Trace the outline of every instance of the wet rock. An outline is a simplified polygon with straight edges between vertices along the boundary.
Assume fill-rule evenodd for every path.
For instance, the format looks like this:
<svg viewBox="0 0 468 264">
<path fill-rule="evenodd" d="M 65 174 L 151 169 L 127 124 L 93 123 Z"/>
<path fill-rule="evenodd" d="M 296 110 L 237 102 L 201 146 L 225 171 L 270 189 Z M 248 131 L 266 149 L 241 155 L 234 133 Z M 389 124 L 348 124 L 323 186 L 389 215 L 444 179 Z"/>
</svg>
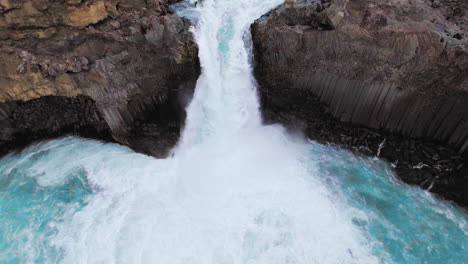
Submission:
<svg viewBox="0 0 468 264">
<path fill-rule="evenodd" d="M 258 80 L 264 118 L 270 122 L 281 122 L 294 129 L 298 119 L 306 121 L 306 133 L 309 138 L 325 143 L 333 143 L 355 151 L 384 158 L 393 164 L 400 178 L 409 183 L 419 185 L 446 198 L 468 206 L 467 173 L 456 170 L 458 164 L 450 158 L 458 153 L 464 157 L 468 157 L 468 72 L 468 42 L 452 37 L 459 32 L 466 32 L 466 1 L 454 1 L 396 0 L 390 4 L 380 1 L 332 1 L 330 5 L 319 12 L 314 3 L 292 0 L 257 21 L 252 27 L 256 76 Z M 356 128 L 367 128 L 375 133 L 367 133 L 363 136 L 356 132 Z M 459 8 L 464 20 L 452 15 L 454 8 Z M 468 162 L 467 158 L 460 163 Z"/>
</svg>

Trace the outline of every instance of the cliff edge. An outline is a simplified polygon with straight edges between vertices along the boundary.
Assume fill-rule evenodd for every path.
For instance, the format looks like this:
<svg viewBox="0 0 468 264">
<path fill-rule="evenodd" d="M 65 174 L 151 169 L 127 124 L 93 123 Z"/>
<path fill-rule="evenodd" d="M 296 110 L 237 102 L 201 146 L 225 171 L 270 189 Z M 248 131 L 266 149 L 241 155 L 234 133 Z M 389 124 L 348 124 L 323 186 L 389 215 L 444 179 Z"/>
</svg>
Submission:
<svg viewBox="0 0 468 264">
<path fill-rule="evenodd" d="M 42 0 L 0 0 L 0 128 L 0 147 L 5 152 L 14 147 L 38 138 L 74 133 L 113 140 L 150 154 L 161 156 L 177 141 L 181 124 L 184 118 L 184 93 L 191 94 L 199 74 L 199 64 L 196 44 L 188 30 L 191 23 L 169 12 L 168 5 L 172 2 L 167 0 L 93 0 L 72 0 L 64 1 Z"/>
</svg>

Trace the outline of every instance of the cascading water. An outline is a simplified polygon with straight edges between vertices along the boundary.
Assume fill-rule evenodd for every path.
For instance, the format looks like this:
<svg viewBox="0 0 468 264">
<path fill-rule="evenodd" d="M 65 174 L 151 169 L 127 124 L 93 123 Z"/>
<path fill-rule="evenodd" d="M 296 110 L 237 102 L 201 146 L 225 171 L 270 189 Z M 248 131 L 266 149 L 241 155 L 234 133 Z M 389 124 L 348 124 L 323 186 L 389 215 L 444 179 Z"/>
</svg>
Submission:
<svg viewBox="0 0 468 264">
<path fill-rule="evenodd" d="M 280 126 L 262 126 L 250 62 L 249 25 L 257 18 L 279 4 L 281 0 L 206 0 L 194 7 L 192 3 L 177 12 L 191 17 L 195 24 L 193 31 L 200 49 L 200 58 L 203 70 L 193 99 L 189 107 L 184 133 L 171 158 L 160 160 L 134 153 L 125 147 L 74 138 L 67 138 L 32 146 L 20 154 L 8 156 L 0 161 L 0 263 L 253 263 L 467 263 L 468 229 L 466 212 L 434 197 L 425 191 L 405 185 L 394 178 L 390 167 L 384 162 L 357 156 L 337 148 L 304 141 L 288 135 Z"/>
<path fill-rule="evenodd" d="M 249 59 L 250 52 L 250 43 L 245 40 L 250 40 L 249 28 L 251 23 L 257 18 L 282 2 L 282 0 L 246 1 L 211 0 L 205 1 L 196 8 L 185 8 L 180 11 L 181 16 L 187 12 L 197 25 L 192 31 L 199 46 L 199 55 L 202 68 L 202 73 L 199 79 L 193 100 L 187 109 L 188 116 L 181 143 L 182 152 L 190 145 L 208 141 L 215 142 L 227 142 L 226 138 L 238 135 L 241 130 L 248 128 L 256 128 L 261 126 L 261 122 L 255 87 L 255 80 L 251 73 L 251 67 Z"/>
</svg>

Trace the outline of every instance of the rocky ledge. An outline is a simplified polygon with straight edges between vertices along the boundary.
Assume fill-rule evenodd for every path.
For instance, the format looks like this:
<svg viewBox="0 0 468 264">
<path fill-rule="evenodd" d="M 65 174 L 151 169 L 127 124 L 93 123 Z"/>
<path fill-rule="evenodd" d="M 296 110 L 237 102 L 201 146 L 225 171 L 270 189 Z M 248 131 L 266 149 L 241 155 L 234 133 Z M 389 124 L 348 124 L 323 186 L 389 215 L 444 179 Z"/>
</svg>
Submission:
<svg viewBox="0 0 468 264">
<path fill-rule="evenodd" d="M 399 176 L 406 182 L 418 185 L 468 207 L 468 27 L 467 10 L 468 2 L 461 0 L 393 0 L 389 1 L 367 0 L 287 0 L 285 4 L 261 18 L 252 27 L 255 61 L 255 74 L 258 80 L 264 116 L 267 122 L 281 122 L 294 129 L 304 130 L 309 138 L 325 143 L 336 144 L 369 155 L 379 155 L 393 163 Z"/>
<path fill-rule="evenodd" d="M 188 31 L 190 23 L 167 10 L 171 0 L 71 0 L 64 1 L 44 0 L 0 0 L 0 154 L 6 153 L 14 147 L 27 144 L 33 140 L 72 133 L 115 141 L 130 146 L 138 151 L 161 157 L 177 141 L 184 116 L 185 102 L 193 91 L 200 70 L 196 45 Z"/>
</svg>

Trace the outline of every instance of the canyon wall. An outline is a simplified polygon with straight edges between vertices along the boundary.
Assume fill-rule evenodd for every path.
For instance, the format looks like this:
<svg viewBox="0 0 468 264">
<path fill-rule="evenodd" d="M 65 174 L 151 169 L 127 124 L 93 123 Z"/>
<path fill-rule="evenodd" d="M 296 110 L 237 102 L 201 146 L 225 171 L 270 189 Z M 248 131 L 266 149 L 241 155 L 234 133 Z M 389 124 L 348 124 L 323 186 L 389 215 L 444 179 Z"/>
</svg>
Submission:
<svg viewBox="0 0 468 264">
<path fill-rule="evenodd" d="M 0 125 L 2 129 L 0 136 L 0 150 L 7 151 L 13 146 L 38 138 L 74 133 L 101 138 L 106 137 L 153 155 L 161 155 L 177 141 L 179 130 L 184 118 L 184 98 L 190 97 L 200 72 L 196 45 L 188 31 L 189 22 L 171 13 L 168 9 L 169 0 L 71 0 L 65 1 L 43 0 L 0 0 Z"/>
<path fill-rule="evenodd" d="M 386 1 L 335 0 L 331 1 L 295 1 L 291 0 L 261 19 L 252 27 L 256 64 L 255 70 L 266 110 L 294 103 L 295 94 L 310 94 L 326 104 L 329 113 L 342 121 L 413 137 L 439 141 L 454 147 L 461 153 L 468 152 L 468 35 L 467 1 L 396 0 Z"/>
<path fill-rule="evenodd" d="M 323 143 L 332 143 L 369 155 L 382 157 L 393 163 L 399 176 L 405 181 L 437 193 L 464 206 L 468 206 L 468 161 L 468 35 L 467 2 L 462 0 L 365 0 L 287 0 L 284 4 L 258 20 L 252 27 L 255 64 L 254 71 L 259 84 L 259 93 L 266 122 L 277 122 L 296 126 L 310 138 Z M 189 22 L 171 13 L 168 7 L 174 0 L 0 0 L 0 155 L 36 140 L 60 136 L 70 133 L 118 142 L 139 151 L 158 157 L 164 157 L 177 141 L 185 116 L 184 107 L 190 99 L 200 72 L 197 47 L 189 30 Z"/>
<path fill-rule="evenodd" d="M 467 1 L 421 0 L 391 0 L 387 1 L 367 0 L 287 0 L 285 4 L 258 20 L 252 27 L 255 63 L 254 71 L 258 82 L 263 115 L 266 122 L 282 123 L 295 130 L 305 133 L 308 138 L 326 144 L 334 144 L 371 156 L 378 156 L 390 162 L 400 178 L 407 183 L 417 185 L 463 206 L 468 206 L 468 16 Z"/>
</svg>

